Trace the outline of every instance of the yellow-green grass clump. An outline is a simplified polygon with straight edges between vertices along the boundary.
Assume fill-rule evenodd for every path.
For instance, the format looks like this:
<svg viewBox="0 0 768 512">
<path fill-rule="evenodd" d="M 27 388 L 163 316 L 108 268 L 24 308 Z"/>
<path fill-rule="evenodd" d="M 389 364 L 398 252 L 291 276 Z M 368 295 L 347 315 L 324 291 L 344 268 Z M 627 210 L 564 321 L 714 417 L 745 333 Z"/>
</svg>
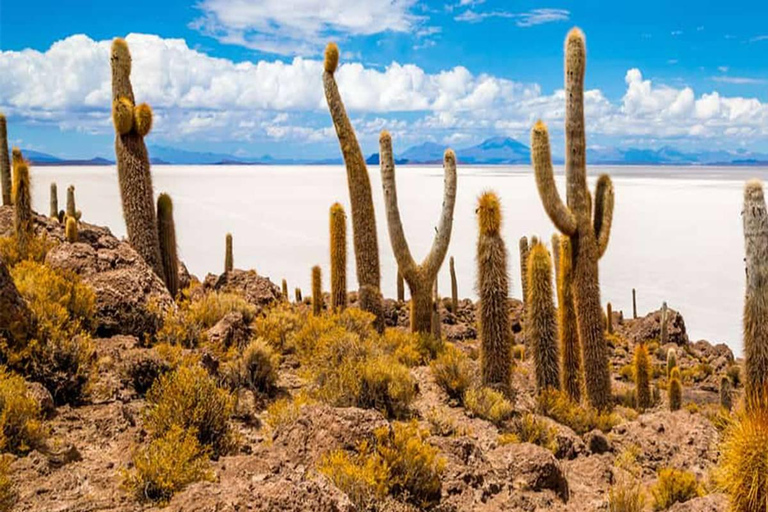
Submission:
<svg viewBox="0 0 768 512">
<path fill-rule="evenodd" d="M 0 452 L 8 452 L 16 454 L 24 454 L 40 446 L 44 438 L 45 434 L 42 423 L 41 407 L 28 388 L 26 383 L 22 377 L 6 370 L 4 367 L 0 367 Z"/>
<path fill-rule="evenodd" d="M 488 387 L 481 387 L 479 388 L 471 388 L 465 393 L 464 402 L 465 407 L 474 415 L 497 425 L 500 425 L 512 417 L 514 410 L 513 404 L 500 392 Z"/>
<path fill-rule="evenodd" d="M 564 425 L 568 426 L 578 434 L 582 435 L 595 429 L 608 432 L 623 419 L 618 414 L 599 410 L 571 400 L 564 392 L 551 389 L 539 394 L 537 401 L 537 409 L 540 414 L 547 416 Z"/>
<path fill-rule="evenodd" d="M 658 470 L 657 475 L 658 479 L 656 484 L 651 487 L 651 493 L 653 497 L 653 508 L 657 511 L 665 510 L 677 503 L 683 503 L 697 497 L 702 495 L 702 489 L 695 476 L 692 472 L 674 468 L 663 468 Z"/>
<path fill-rule="evenodd" d="M 463 402 L 465 393 L 471 388 L 474 382 L 474 372 L 472 364 L 468 357 L 460 350 L 452 345 L 447 345 L 442 353 L 430 365 L 433 376 L 438 385 L 448 394 L 448 396 L 457 400 Z"/>
</svg>

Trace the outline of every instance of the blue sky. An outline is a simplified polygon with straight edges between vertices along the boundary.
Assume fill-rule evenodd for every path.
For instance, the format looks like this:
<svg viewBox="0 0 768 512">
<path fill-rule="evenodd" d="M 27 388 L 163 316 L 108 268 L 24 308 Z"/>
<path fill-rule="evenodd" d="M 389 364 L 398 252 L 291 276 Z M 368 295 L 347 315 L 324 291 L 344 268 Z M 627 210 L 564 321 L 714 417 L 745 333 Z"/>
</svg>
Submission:
<svg viewBox="0 0 768 512">
<path fill-rule="evenodd" d="M 252 156 L 336 156 L 338 151 L 322 95 L 320 58 L 326 40 L 337 40 L 343 52 L 338 81 L 366 152 L 375 151 L 378 131 L 385 127 L 394 133 L 396 148 L 431 141 L 460 148 L 493 136 L 512 136 L 527 143 L 529 128 L 538 116 L 550 122 L 557 141 L 562 120 L 562 41 L 569 27 L 578 26 L 586 32 L 589 58 L 587 71 L 589 143 L 596 146 L 746 149 L 768 152 L 768 2 L 742 2 L 735 8 L 726 3 L 680 1 L 606 2 L 458 0 L 448 3 L 411 0 L 266 0 L 132 1 L 129 9 L 116 2 L 28 0 L 2 3 L 0 17 L 0 108 L 8 115 L 11 143 L 70 157 L 111 156 L 113 135 L 109 120 L 108 46 L 112 37 L 128 35 L 134 58 L 133 78 L 138 101 L 148 101 L 156 111 L 156 128 L 147 140 L 151 144 Z"/>
</svg>

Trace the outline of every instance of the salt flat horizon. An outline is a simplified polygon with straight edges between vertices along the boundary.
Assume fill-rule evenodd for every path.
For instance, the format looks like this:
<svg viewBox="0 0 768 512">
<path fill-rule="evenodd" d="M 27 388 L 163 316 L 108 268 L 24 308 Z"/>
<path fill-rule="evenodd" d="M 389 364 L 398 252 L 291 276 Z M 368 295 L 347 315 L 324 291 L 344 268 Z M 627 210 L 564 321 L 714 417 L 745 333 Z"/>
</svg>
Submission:
<svg viewBox="0 0 768 512">
<path fill-rule="evenodd" d="M 614 224 L 608 249 L 600 264 L 601 300 L 631 316 L 631 288 L 637 288 L 639 315 L 659 308 L 663 300 L 684 316 L 691 340 L 706 339 L 714 343 L 726 343 L 737 355 L 742 353 L 741 326 L 744 286 L 743 241 L 741 219 L 743 183 L 753 177 L 768 179 L 768 167 L 652 166 L 592 166 L 589 173 L 591 189 L 599 173 L 607 172 L 612 176 L 616 193 Z M 346 175 L 343 166 L 154 165 L 153 172 L 155 193 L 168 192 L 174 200 L 179 255 L 192 273 L 203 279 L 208 272 L 220 273 L 223 268 L 225 233 L 233 233 L 235 268 L 253 268 L 278 284 L 283 277 L 291 288 L 298 286 L 308 294 L 311 266 L 320 263 L 324 273 L 324 289 L 328 290 L 328 208 L 337 200 L 349 211 Z M 459 295 L 475 299 L 475 199 L 485 189 L 494 189 L 501 198 L 504 216 L 503 233 L 508 249 L 512 296 L 520 298 L 519 237 L 536 235 L 548 243 L 555 229 L 543 211 L 530 166 L 459 166 L 457 198 L 449 256 L 455 256 Z M 32 168 L 33 206 L 38 212 L 48 212 L 49 182 L 58 182 L 60 207 L 64 205 L 66 185 L 75 184 L 78 207 L 86 222 L 108 226 L 117 236 L 125 236 L 115 166 L 41 166 Z M 441 208 L 443 181 L 440 166 L 401 166 L 397 175 L 401 214 L 412 253 L 418 261 L 428 252 Z M 395 297 L 396 264 L 389 244 L 378 166 L 369 167 L 375 207 L 382 274 L 382 290 L 386 297 Z M 442 295 L 451 293 L 447 257 L 438 279 Z M 348 289 L 356 289 L 350 227 Z M 556 182 L 564 195 L 562 167 L 558 165 Z"/>
</svg>

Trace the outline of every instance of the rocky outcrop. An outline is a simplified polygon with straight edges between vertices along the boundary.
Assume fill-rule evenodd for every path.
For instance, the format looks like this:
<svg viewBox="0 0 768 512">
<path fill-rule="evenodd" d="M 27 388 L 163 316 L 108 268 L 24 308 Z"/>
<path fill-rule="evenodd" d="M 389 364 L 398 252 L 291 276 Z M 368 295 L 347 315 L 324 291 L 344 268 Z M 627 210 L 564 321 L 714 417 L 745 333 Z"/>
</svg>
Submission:
<svg viewBox="0 0 768 512">
<path fill-rule="evenodd" d="M 626 319 L 617 327 L 617 332 L 625 337 L 634 343 L 645 342 L 653 340 L 659 340 L 661 336 L 661 310 L 650 313 L 644 317 L 636 319 Z M 668 308 L 668 342 L 681 346 L 686 345 L 689 340 L 686 331 L 685 321 L 680 313 Z"/>
<path fill-rule="evenodd" d="M 281 293 L 280 288 L 265 277 L 259 275 L 253 270 L 246 271 L 238 269 L 217 276 L 209 273 L 203 283 L 203 291 L 214 291 L 234 293 L 240 294 L 260 311 L 267 306 L 281 300 Z"/>
</svg>

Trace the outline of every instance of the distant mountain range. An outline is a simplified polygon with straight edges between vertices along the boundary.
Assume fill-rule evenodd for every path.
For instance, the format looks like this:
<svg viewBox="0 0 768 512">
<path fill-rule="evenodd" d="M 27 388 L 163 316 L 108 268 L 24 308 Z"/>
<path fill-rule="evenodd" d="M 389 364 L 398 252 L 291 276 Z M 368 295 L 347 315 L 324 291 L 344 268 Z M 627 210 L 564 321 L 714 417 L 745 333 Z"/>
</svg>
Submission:
<svg viewBox="0 0 768 512">
<path fill-rule="evenodd" d="M 666 146 L 658 149 L 618 148 L 588 148 L 587 161 L 592 164 L 631 165 L 768 165 L 768 154 L 755 153 L 744 150 L 730 151 L 719 150 L 715 151 L 685 152 Z M 343 163 L 341 157 L 325 159 L 277 158 L 266 155 L 259 157 L 242 157 L 225 153 L 197 152 L 162 146 L 149 146 L 152 164 L 199 165 L 330 165 Z M 460 164 L 471 165 L 518 165 L 530 163 L 530 150 L 528 146 L 512 138 L 494 137 L 473 146 L 457 149 L 456 153 Z M 396 164 L 438 164 L 442 163 L 445 146 L 430 141 L 407 149 L 397 156 Z M 24 156 L 37 165 L 113 165 L 114 161 L 98 157 L 88 160 L 67 160 L 52 155 L 31 150 L 24 150 Z M 369 165 L 379 165 L 379 154 L 375 152 L 365 160 Z M 554 157 L 554 163 L 562 163 L 562 158 Z"/>
</svg>

